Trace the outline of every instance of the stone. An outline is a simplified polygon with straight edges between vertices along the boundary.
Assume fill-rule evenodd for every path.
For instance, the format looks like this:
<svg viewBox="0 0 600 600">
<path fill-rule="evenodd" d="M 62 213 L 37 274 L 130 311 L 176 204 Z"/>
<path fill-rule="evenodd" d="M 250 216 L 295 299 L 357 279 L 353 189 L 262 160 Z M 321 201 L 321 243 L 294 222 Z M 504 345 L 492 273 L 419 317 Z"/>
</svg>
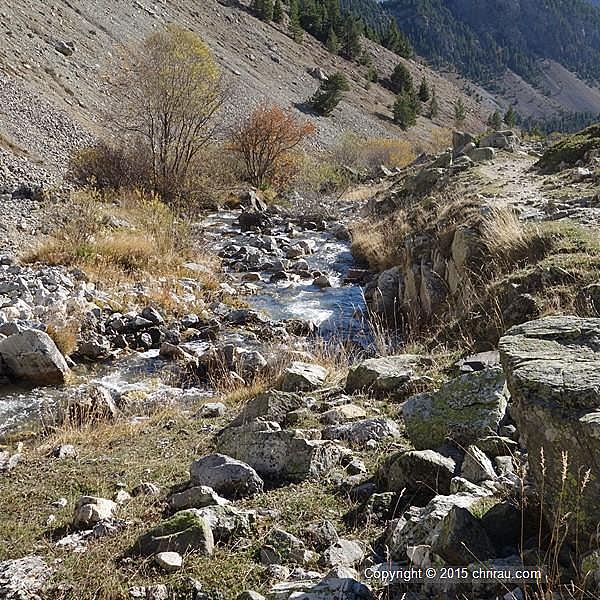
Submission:
<svg viewBox="0 0 600 600">
<path fill-rule="evenodd" d="M 58 459 L 73 458 L 77 458 L 77 452 L 75 448 L 72 444 L 63 444 L 54 448 L 51 453 L 53 457 Z"/>
<path fill-rule="evenodd" d="M 256 516 L 254 511 L 245 510 L 237 508 L 231 505 L 213 505 L 187 511 L 202 518 L 209 526 L 212 532 L 215 541 L 225 543 L 236 537 L 245 537 L 251 534 L 251 530 L 255 522 Z"/>
<path fill-rule="evenodd" d="M 112 500 L 97 497 L 87 496 L 83 496 L 78 501 L 75 508 L 73 523 L 74 527 L 80 529 L 90 528 L 97 523 L 103 520 L 107 520 L 112 518 L 117 506 Z"/>
<path fill-rule="evenodd" d="M 493 465 L 489 457 L 475 445 L 470 445 L 467 448 L 461 468 L 461 476 L 471 482 L 477 484 L 487 480 L 496 480 L 497 476 L 494 470 Z"/>
<path fill-rule="evenodd" d="M 489 161 L 493 160 L 495 156 L 495 149 L 491 147 L 481 147 L 477 148 L 474 148 L 465 153 L 473 162 L 478 163 Z"/>
<path fill-rule="evenodd" d="M 432 546 L 433 552 L 442 558 L 447 564 L 461 566 L 469 564 L 475 560 L 483 561 L 496 555 L 495 549 L 479 519 L 474 516 L 465 508 L 454 506 L 444 518 L 439 532 Z"/>
<path fill-rule="evenodd" d="M 415 495 L 422 500 L 428 501 L 438 494 L 450 494 L 450 481 L 454 477 L 457 467 L 455 461 L 451 458 L 440 454 L 432 450 L 422 450 L 420 451 L 399 452 L 388 459 L 381 475 L 386 483 L 386 490 L 399 493 L 405 490 L 410 496 Z"/>
<path fill-rule="evenodd" d="M 0 597 L 4 600 L 40 600 L 43 594 L 43 590 L 53 573 L 53 569 L 47 565 L 42 557 L 30 555 L 22 558 L 9 560 L 0 561 Z"/>
<path fill-rule="evenodd" d="M 543 490 L 549 518 L 563 518 L 562 510 L 565 504 L 579 507 L 581 517 L 569 527 L 568 539 L 573 540 L 579 526 L 579 542 L 585 544 L 587 535 L 595 535 L 596 526 L 600 519 L 600 506 L 597 501 L 600 494 L 600 466 L 591 458 L 600 454 L 600 319 L 569 316 L 551 316 L 510 328 L 499 342 L 500 354 L 512 399 L 511 414 L 515 421 L 523 444 L 528 450 L 529 470 L 539 490 Z M 581 493 L 577 480 L 590 468 L 589 481 Z M 562 473 L 567 461 L 567 481 L 570 482 L 563 491 Z"/>
<path fill-rule="evenodd" d="M 313 280 L 313 285 L 322 289 L 332 287 L 332 283 L 328 277 L 324 275 L 320 275 Z"/>
<path fill-rule="evenodd" d="M 372 418 L 330 426 L 323 430 L 322 435 L 323 439 L 336 440 L 343 440 L 355 444 L 364 444 L 370 440 L 375 440 L 377 441 L 388 438 L 400 438 L 402 434 L 396 423 L 389 419 L 381 417 Z"/>
<path fill-rule="evenodd" d="M 226 411 L 226 407 L 223 403 L 219 402 L 213 403 L 205 403 L 201 408 L 198 414 L 199 417 L 204 418 L 213 418 L 220 417 L 224 415 Z"/>
<path fill-rule="evenodd" d="M 499 351 L 494 350 L 475 354 L 466 357 L 456 362 L 456 366 L 460 369 L 461 374 L 468 373 L 475 371 L 480 371 L 490 367 L 497 367 L 500 363 Z"/>
<path fill-rule="evenodd" d="M 377 276 L 373 285 L 365 290 L 365 296 L 369 302 L 369 307 L 371 311 L 382 318 L 387 322 L 394 323 L 402 305 L 402 300 L 404 292 L 404 281 L 402 271 L 400 267 L 396 266 L 382 272 Z"/>
<path fill-rule="evenodd" d="M 236 597 L 236 600 L 267 600 L 264 596 L 257 592 L 252 590 L 245 590 Z"/>
<path fill-rule="evenodd" d="M 212 454 L 192 462 L 190 469 L 190 478 L 193 486 L 208 486 L 216 492 L 225 496 L 237 498 L 251 496 L 262 493 L 264 485 L 263 481 L 254 468 L 244 462 L 222 454 Z"/>
<path fill-rule="evenodd" d="M 172 494 L 168 499 L 168 503 L 171 510 L 175 512 L 191 508 L 201 508 L 215 505 L 222 506 L 228 504 L 229 501 L 221 497 L 215 492 L 213 488 L 206 486 L 193 486 L 181 492 Z"/>
<path fill-rule="evenodd" d="M 115 403 L 109 390 L 104 387 L 95 384 L 85 391 L 74 401 L 68 407 L 68 414 L 71 422 L 79 424 L 88 424 L 96 422 L 115 420 L 118 417 L 119 411 Z"/>
<path fill-rule="evenodd" d="M 210 527 L 205 519 L 194 513 L 193 509 L 189 511 L 180 511 L 139 537 L 134 546 L 134 552 L 144 556 L 149 556 L 164 552 L 176 552 L 182 555 L 190 551 L 195 551 L 205 555 L 211 555 L 214 548 L 214 538 Z"/>
<path fill-rule="evenodd" d="M 449 438 L 464 446 L 497 431 L 499 424 L 504 416 L 507 405 L 507 397 L 503 372 L 499 367 L 465 374 L 444 384 L 437 392 L 418 394 L 408 399 L 402 407 L 402 413 L 409 438 L 417 449 L 434 449 L 440 446 Z"/>
<path fill-rule="evenodd" d="M 392 520 L 382 538 L 383 543 L 388 549 L 390 560 L 406 560 L 408 547 L 423 545 L 433 546 L 442 531 L 444 520 L 454 507 L 470 509 L 482 497 L 466 493 L 457 494 L 436 496 L 424 507 L 411 507 L 398 519 Z"/>
<path fill-rule="evenodd" d="M 16 380 L 23 380 L 31 383 L 48 385 L 64 383 L 69 375 L 70 370 L 64 358 L 48 334 L 36 329 L 26 329 L 18 333 L 13 334 L 0 341 L 0 358 L 3 363 L 5 372 L 12 378 Z"/>
<path fill-rule="evenodd" d="M 354 567 L 361 563 L 364 559 L 365 553 L 361 545 L 354 541 L 340 538 L 333 544 L 324 551 L 318 563 L 324 567 Z"/>
<path fill-rule="evenodd" d="M 182 557 L 179 553 L 175 552 L 159 552 L 155 557 L 155 561 L 158 567 L 164 571 L 168 573 L 172 573 L 176 572 L 181 569 L 183 565 L 183 561 Z"/>
<path fill-rule="evenodd" d="M 483 137 L 480 141 L 480 147 L 485 147 L 498 148 L 516 152 L 520 143 L 519 139 L 513 131 L 508 130 L 506 131 L 500 131 L 494 132 Z"/>
<path fill-rule="evenodd" d="M 475 137 L 471 134 L 458 131 L 454 131 L 452 135 L 452 145 L 455 156 L 468 144 L 477 142 L 476 141 Z"/>
<path fill-rule="evenodd" d="M 328 373 L 327 369 L 319 365 L 300 362 L 294 362 L 291 366 L 286 369 L 283 374 L 279 385 L 280 389 L 286 392 L 290 392 L 313 391 L 323 386 L 327 377 Z"/>
<path fill-rule="evenodd" d="M 429 363 L 428 358 L 417 355 L 406 354 L 380 358 L 368 359 L 355 366 L 350 368 L 347 378 L 345 388 L 347 393 L 353 393 L 359 391 L 371 391 L 383 393 L 392 393 L 402 389 L 414 379 L 416 368 Z"/>
<path fill-rule="evenodd" d="M 509 501 L 499 502 L 486 511 L 481 519 L 481 523 L 498 553 L 503 553 L 508 548 L 517 550 L 521 542 L 521 538 L 525 540 L 532 536 L 536 536 L 538 532 L 534 531 L 539 527 L 539 514 L 537 520 L 533 514 L 523 515 L 519 508 Z"/>
<path fill-rule="evenodd" d="M 328 440 L 311 439 L 301 430 L 282 430 L 276 422 L 254 422 L 244 426 L 227 428 L 218 436 L 217 445 L 220 450 L 251 465 L 260 476 L 273 480 L 302 481 L 310 477 L 322 477 L 340 463 L 345 450 Z"/>
<path fill-rule="evenodd" d="M 305 530 L 305 537 L 314 549 L 320 552 L 331 546 L 337 542 L 339 538 L 335 526 L 331 521 L 327 520 L 310 524 Z"/>
<path fill-rule="evenodd" d="M 276 390 L 270 390 L 259 395 L 247 402 L 242 410 L 230 424 L 231 427 L 237 427 L 258 419 L 282 423 L 288 413 L 301 408 L 306 408 L 310 407 L 310 402 L 306 397 L 299 394 Z"/>
<path fill-rule="evenodd" d="M 325 412 L 321 416 L 321 420 L 324 424 L 333 425 L 361 419 L 366 417 L 366 411 L 361 407 L 354 404 L 345 404 L 331 409 Z"/>
<path fill-rule="evenodd" d="M 518 443 L 509 438 L 500 436 L 487 436 L 484 438 L 477 440 L 475 445 L 487 455 L 493 458 L 512 454 L 519 449 Z"/>
</svg>

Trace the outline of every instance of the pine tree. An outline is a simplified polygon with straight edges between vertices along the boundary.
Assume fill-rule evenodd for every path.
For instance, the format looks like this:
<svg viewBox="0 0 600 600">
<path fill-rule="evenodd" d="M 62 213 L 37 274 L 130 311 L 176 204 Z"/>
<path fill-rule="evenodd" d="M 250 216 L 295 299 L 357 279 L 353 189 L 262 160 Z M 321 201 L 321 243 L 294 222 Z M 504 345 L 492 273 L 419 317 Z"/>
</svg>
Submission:
<svg viewBox="0 0 600 600">
<path fill-rule="evenodd" d="M 430 98 L 430 92 L 429 87 L 425 78 L 423 76 L 419 89 L 419 94 L 418 92 L 419 100 L 422 102 L 428 102 Z"/>
<path fill-rule="evenodd" d="M 388 30 L 384 37 L 383 42 L 386 47 L 403 58 L 409 58 L 412 54 L 412 48 L 406 36 L 400 31 L 396 19 L 392 18 L 389 24 Z"/>
<path fill-rule="evenodd" d="M 400 62 L 395 68 L 390 78 L 391 88 L 395 93 L 399 94 L 406 90 L 413 89 L 413 81 L 409 70 Z"/>
<path fill-rule="evenodd" d="M 271 21 L 273 18 L 274 7 L 273 6 L 273 0 L 253 0 L 251 7 L 253 11 L 260 20 L 267 21 Z"/>
<path fill-rule="evenodd" d="M 330 27 L 327 39 L 326 44 L 328 51 L 334 54 L 338 54 L 340 50 L 340 43 L 338 38 L 333 27 Z"/>
<path fill-rule="evenodd" d="M 299 0 L 290 0 L 289 7 L 290 5 L 289 17 L 290 15 L 289 30 L 293 39 L 298 43 L 302 42 L 303 34 L 303 30 L 301 25 Z"/>
<path fill-rule="evenodd" d="M 316 112 L 324 116 L 329 116 L 337 106 L 343 97 L 343 92 L 348 91 L 350 88 L 346 77 L 342 72 L 337 72 L 321 83 L 320 87 L 310 100 L 310 102 Z"/>
<path fill-rule="evenodd" d="M 352 60 L 359 56 L 362 51 L 360 40 L 360 26 L 354 17 L 347 15 L 344 20 L 343 27 L 343 32 L 341 42 L 341 54 L 347 59 Z"/>
<path fill-rule="evenodd" d="M 512 106 L 510 106 L 507 111 L 504 118 L 504 121 L 509 128 L 511 128 L 515 127 L 517 120 L 517 115 Z"/>
<path fill-rule="evenodd" d="M 458 125 L 462 124 L 465 120 L 466 116 L 466 109 L 462 98 L 458 98 L 454 105 L 454 116 L 455 120 Z"/>
<path fill-rule="evenodd" d="M 283 21 L 284 13 L 282 4 L 281 0 L 275 0 L 274 6 L 273 9 L 273 21 L 277 23 L 282 23 Z"/>
<path fill-rule="evenodd" d="M 439 104 L 438 104 L 436 88 L 434 86 L 432 93 L 431 100 L 429 106 L 429 116 L 432 120 L 437 117 L 439 113 Z"/>
<path fill-rule="evenodd" d="M 496 131 L 502 128 L 502 118 L 497 110 L 492 113 L 488 116 L 487 124 L 492 130 Z"/>
<path fill-rule="evenodd" d="M 393 119 L 404 131 L 416 124 L 417 117 L 419 110 L 419 101 L 411 88 L 404 90 L 398 95 L 393 108 Z"/>
</svg>

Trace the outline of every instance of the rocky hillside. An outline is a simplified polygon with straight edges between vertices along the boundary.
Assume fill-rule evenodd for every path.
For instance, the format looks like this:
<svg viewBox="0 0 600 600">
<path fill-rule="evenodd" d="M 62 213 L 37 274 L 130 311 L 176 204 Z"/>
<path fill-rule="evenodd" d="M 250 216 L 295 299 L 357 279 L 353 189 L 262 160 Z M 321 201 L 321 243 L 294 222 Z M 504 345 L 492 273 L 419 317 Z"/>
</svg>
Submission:
<svg viewBox="0 0 600 600">
<path fill-rule="evenodd" d="M 425 148 L 438 144 L 453 116 L 453 104 L 461 96 L 467 108 L 467 126 L 476 130 L 482 127 L 480 108 L 449 80 L 416 62 L 406 61 L 417 83 L 424 76 L 437 91 L 441 111 L 434 121 L 420 117 L 417 127 L 405 134 L 391 122 L 391 107 L 395 97 L 385 87 L 367 82 L 365 68 L 330 54 L 321 43 L 307 35 L 301 44 L 294 42 L 283 25 L 266 24 L 250 15 L 244 2 L 222 3 L 212 0 L 200 3 L 189 0 L 151 5 L 140 2 L 60 2 L 50 6 L 40 0 L 17 3 L 0 0 L 0 30 L 8 42 L 0 50 L 0 100 L 0 148 L 5 177 L 16 184 L 22 175 L 25 163 L 30 174 L 42 179 L 41 169 L 54 171 L 64 165 L 70 150 L 101 131 L 101 118 L 108 102 L 106 80 L 113 60 L 120 46 L 134 43 L 165 23 L 176 22 L 197 31 L 208 43 L 229 82 L 231 96 L 223 114 L 223 128 L 240 120 L 259 102 L 270 101 L 289 107 L 303 104 L 317 89 L 320 81 L 310 73 L 317 68 L 326 73 L 341 69 L 351 81 L 352 89 L 332 119 L 317 119 L 319 147 L 329 146 L 345 132 L 353 132 L 366 137 L 402 137 Z M 375 44 L 365 42 L 381 77 L 386 78 L 401 59 Z"/>
</svg>

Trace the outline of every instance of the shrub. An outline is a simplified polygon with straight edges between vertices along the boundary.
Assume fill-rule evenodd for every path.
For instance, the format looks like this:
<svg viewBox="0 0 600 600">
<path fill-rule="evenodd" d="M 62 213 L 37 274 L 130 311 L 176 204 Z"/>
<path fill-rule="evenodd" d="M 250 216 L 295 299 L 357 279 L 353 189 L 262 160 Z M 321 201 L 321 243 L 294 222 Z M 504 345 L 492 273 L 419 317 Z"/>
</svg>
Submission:
<svg viewBox="0 0 600 600">
<path fill-rule="evenodd" d="M 252 184 L 258 187 L 268 184 L 278 187 L 283 186 L 297 168 L 297 162 L 291 151 L 298 146 L 307 138 L 314 134 L 315 128 L 313 124 L 308 121 L 302 121 L 290 112 L 286 112 L 279 106 L 266 104 L 257 107 L 243 126 L 231 134 L 231 148 L 240 155 L 243 161 L 245 178 Z"/>
<path fill-rule="evenodd" d="M 343 97 L 343 93 L 350 89 L 346 76 L 342 73 L 338 72 L 330 76 L 326 81 L 322 82 L 319 88 L 310 101 L 315 111 L 324 116 L 329 116 L 341 101 Z"/>
<path fill-rule="evenodd" d="M 167 201 L 190 191 L 193 167 L 201 152 L 213 139 L 215 117 L 223 101 L 222 87 L 219 71 L 209 50 L 199 36 L 181 27 L 169 25 L 166 29 L 153 34 L 124 55 L 114 82 L 114 124 L 122 146 L 127 144 L 136 150 L 137 155 L 148 156 L 151 179 L 149 188 Z"/>
<path fill-rule="evenodd" d="M 395 68 L 390 78 L 391 89 L 396 93 L 399 94 L 405 91 L 413 89 L 413 81 L 411 73 L 405 65 L 400 62 Z"/>
<path fill-rule="evenodd" d="M 397 96 L 393 109 L 393 114 L 394 120 L 404 131 L 416 124 L 417 117 L 419 110 L 419 102 L 412 90 L 406 90 Z"/>
</svg>

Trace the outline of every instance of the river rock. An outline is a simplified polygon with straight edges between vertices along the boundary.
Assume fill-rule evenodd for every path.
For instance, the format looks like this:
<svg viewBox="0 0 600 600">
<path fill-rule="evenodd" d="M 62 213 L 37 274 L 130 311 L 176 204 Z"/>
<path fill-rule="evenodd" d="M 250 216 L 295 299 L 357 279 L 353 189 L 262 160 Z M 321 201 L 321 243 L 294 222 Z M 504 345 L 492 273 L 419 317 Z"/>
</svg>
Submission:
<svg viewBox="0 0 600 600">
<path fill-rule="evenodd" d="M 418 451 L 400 452 L 391 457 L 383 468 L 382 478 L 386 483 L 386 490 L 399 493 L 405 488 L 409 494 L 414 494 L 420 499 L 430 500 L 437 494 L 450 494 L 450 483 L 456 472 L 456 463 L 452 458 L 444 456 L 432 450 L 422 450 Z"/>
<path fill-rule="evenodd" d="M 248 497 L 263 492 L 263 481 L 252 466 L 223 454 L 212 454 L 196 460 L 190 465 L 190 478 L 193 486 L 208 486 L 218 493 L 232 497 Z"/>
<path fill-rule="evenodd" d="M 237 427 L 258 419 L 283 423 L 288 413 L 301 408 L 308 408 L 311 401 L 304 396 L 294 393 L 275 390 L 271 390 L 260 394 L 246 403 L 242 410 L 230 424 L 231 427 Z"/>
<path fill-rule="evenodd" d="M 214 538 L 210 527 L 205 519 L 194 513 L 193 509 L 189 511 L 180 511 L 170 518 L 164 521 L 146 533 L 139 537 L 134 546 L 135 553 L 145 556 L 149 556 L 163 552 L 177 552 L 182 555 L 190 551 L 195 551 L 207 555 L 212 554 L 214 547 Z"/>
<path fill-rule="evenodd" d="M 0 597 L 4 600 L 40 600 L 44 586 L 52 575 L 53 571 L 45 562 L 43 558 L 38 556 L 27 556 L 17 559 L 0 561 Z"/>
<path fill-rule="evenodd" d="M 330 441 L 309 438 L 303 430 L 282 430 L 276 422 L 256 422 L 239 427 L 230 427 L 221 432 L 217 441 L 218 448 L 225 453 L 249 464 L 263 477 L 278 480 L 301 481 L 311 477 L 322 477 L 338 464 L 345 453 L 343 449 Z"/>
<path fill-rule="evenodd" d="M 600 465 L 592 458 L 600 454 L 600 319 L 569 316 L 551 316 L 513 327 L 501 339 L 499 345 L 502 362 L 513 401 L 511 413 L 516 422 L 523 444 L 528 450 L 530 471 L 540 490 L 544 489 L 545 501 L 549 509 L 554 515 L 565 506 L 578 506 L 580 513 L 580 543 L 584 543 L 581 534 L 595 534 L 600 517 L 600 507 L 597 500 L 600 495 Z M 568 483 L 562 493 L 563 452 L 567 455 Z M 590 469 L 589 481 L 581 494 L 578 482 L 586 470 Z M 568 532 L 569 540 L 575 536 L 576 528 L 572 522 Z"/>
<path fill-rule="evenodd" d="M 325 368 L 319 365 L 300 362 L 294 362 L 291 366 L 286 369 L 283 374 L 280 383 L 281 391 L 289 392 L 313 391 L 324 385 L 328 372 Z"/>
<path fill-rule="evenodd" d="M 344 440 L 354 444 L 364 444 L 371 440 L 378 441 L 387 438 L 400 438 L 402 434 L 395 422 L 389 419 L 381 417 L 372 418 L 330 426 L 323 430 L 322 435 L 324 439 L 337 440 Z"/>
<path fill-rule="evenodd" d="M 465 374 L 448 382 L 435 392 L 418 394 L 408 399 L 401 410 L 409 437 L 417 449 L 434 449 L 441 446 L 448 437 L 461 445 L 467 445 L 492 433 L 496 433 L 500 422 L 504 416 L 507 405 L 507 397 L 503 372 L 499 367 Z"/>
<path fill-rule="evenodd" d="M 368 359 L 353 367 L 349 371 L 346 382 L 346 392 L 351 393 L 359 391 L 370 391 L 382 393 L 390 393 L 399 391 L 406 388 L 409 383 L 415 379 L 415 369 L 429 362 L 427 358 L 417 355 L 405 354 L 381 358 Z"/>
<path fill-rule="evenodd" d="M 36 329 L 26 329 L 18 333 L 13 334 L 4 339 L 0 340 L 0 357 L 4 365 L 4 371 L 13 379 L 26 381 L 37 384 L 60 384 L 65 382 L 70 370 L 64 358 L 48 334 Z"/>
</svg>

